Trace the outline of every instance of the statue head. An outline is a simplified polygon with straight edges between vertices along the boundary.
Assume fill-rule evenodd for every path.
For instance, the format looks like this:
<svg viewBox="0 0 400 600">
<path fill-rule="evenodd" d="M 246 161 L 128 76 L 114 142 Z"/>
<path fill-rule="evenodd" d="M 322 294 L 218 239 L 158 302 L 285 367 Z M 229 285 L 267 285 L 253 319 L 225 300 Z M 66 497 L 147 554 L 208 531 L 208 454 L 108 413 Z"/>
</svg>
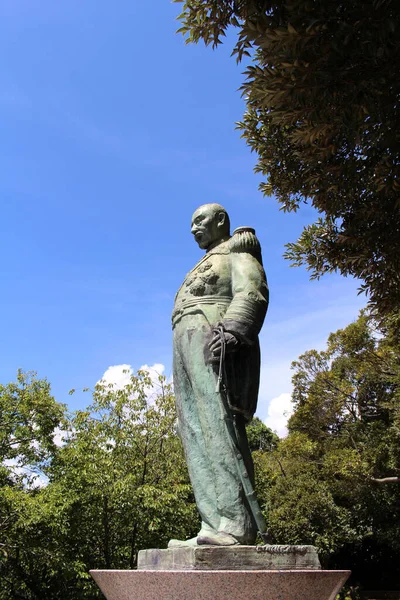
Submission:
<svg viewBox="0 0 400 600">
<path fill-rule="evenodd" d="M 209 249 L 221 241 L 230 237 L 230 224 L 229 217 L 226 211 L 221 205 L 215 203 L 211 203 L 200 206 L 193 214 L 191 225 L 191 231 L 200 248 L 205 249 Z"/>
</svg>

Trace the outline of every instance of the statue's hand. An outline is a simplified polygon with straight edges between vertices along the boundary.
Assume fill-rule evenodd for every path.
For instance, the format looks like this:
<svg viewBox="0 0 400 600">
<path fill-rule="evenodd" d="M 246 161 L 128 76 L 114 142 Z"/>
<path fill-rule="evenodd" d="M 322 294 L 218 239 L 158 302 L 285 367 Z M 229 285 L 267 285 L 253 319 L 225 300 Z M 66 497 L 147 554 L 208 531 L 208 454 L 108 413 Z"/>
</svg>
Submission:
<svg viewBox="0 0 400 600">
<path fill-rule="evenodd" d="M 228 332 L 224 332 L 224 336 L 226 348 L 226 352 L 228 353 L 236 351 L 240 347 L 240 342 L 232 333 Z M 221 345 L 222 347 L 221 337 L 219 333 L 215 332 L 214 336 L 209 344 L 209 349 L 213 357 L 219 357 L 221 353 Z"/>
</svg>

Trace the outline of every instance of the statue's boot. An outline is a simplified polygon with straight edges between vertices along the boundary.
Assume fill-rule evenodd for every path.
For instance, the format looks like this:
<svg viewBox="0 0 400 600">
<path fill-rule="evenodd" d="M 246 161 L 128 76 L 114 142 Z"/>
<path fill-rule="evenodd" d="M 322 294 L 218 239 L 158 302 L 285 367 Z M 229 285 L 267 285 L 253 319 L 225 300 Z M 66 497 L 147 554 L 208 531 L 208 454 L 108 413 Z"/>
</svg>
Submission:
<svg viewBox="0 0 400 600">
<path fill-rule="evenodd" d="M 218 532 L 209 532 L 204 535 L 199 535 L 197 538 L 197 545 L 209 545 L 226 546 L 230 546 L 239 544 L 239 541 L 235 537 L 230 534 L 225 532 L 220 531 Z"/>
<path fill-rule="evenodd" d="M 185 547 L 189 547 L 196 546 L 197 544 L 198 537 L 196 535 L 196 537 L 186 540 L 171 539 L 168 543 L 168 548 Z"/>
</svg>

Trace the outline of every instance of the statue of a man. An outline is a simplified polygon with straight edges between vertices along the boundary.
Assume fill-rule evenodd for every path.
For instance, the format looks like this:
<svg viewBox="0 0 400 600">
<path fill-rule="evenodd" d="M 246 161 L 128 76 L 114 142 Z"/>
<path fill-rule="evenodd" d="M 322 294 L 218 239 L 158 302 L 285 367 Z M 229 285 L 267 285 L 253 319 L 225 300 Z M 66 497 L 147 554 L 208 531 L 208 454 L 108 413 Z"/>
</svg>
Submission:
<svg viewBox="0 0 400 600">
<path fill-rule="evenodd" d="M 193 213 L 191 230 L 197 243 L 207 253 L 186 277 L 176 296 L 172 320 L 174 336 L 174 362 L 173 373 L 180 435 L 182 440 L 197 506 L 202 522 L 200 531 L 196 537 L 188 541 L 171 540 L 169 546 L 206 544 L 217 545 L 254 544 L 258 526 L 251 500 L 254 495 L 248 491 L 253 481 L 253 464 L 246 436 L 245 425 L 255 412 L 259 387 L 260 357 L 258 337 L 268 307 L 268 290 L 261 258 L 261 250 L 253 228 L 241 227 L 231 235 L 228 214 L 220 204 L 205 204 Z"/>
</svg>

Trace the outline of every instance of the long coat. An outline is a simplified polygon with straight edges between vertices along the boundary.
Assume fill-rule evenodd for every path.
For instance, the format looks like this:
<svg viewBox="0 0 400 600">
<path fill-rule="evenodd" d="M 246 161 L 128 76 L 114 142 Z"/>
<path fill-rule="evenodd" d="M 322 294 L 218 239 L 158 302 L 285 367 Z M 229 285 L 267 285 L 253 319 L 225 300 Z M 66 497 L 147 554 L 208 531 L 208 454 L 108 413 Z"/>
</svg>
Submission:
<svg viewBox="0 0 400 600">
<path fill-rule="evenodd" d="M 239 350 L 226 356 L 226 368 L 231 408 L 249 420 L 256 410 L 260 375 L 260 353 L 258 335 L 263 323 L 268 305 L 268 288 L 265 274 L 262 264 L 260 246 L 252 228 L 241 227 L 234 231 L 232 237 L 210 250 L 205 255 L 187 275 L 176 295 L 172 321 L 174 328 L 185 315 L 202 313 L 208 322 L 210 329 L 207 341 L 211 340 L 213 326 L 220 322 L 226 331 L 232 333 L 240 342 Z M 204 347 L 204 362 L 213 362 L 208 352 L 208 342 Z"/>
</svg>

